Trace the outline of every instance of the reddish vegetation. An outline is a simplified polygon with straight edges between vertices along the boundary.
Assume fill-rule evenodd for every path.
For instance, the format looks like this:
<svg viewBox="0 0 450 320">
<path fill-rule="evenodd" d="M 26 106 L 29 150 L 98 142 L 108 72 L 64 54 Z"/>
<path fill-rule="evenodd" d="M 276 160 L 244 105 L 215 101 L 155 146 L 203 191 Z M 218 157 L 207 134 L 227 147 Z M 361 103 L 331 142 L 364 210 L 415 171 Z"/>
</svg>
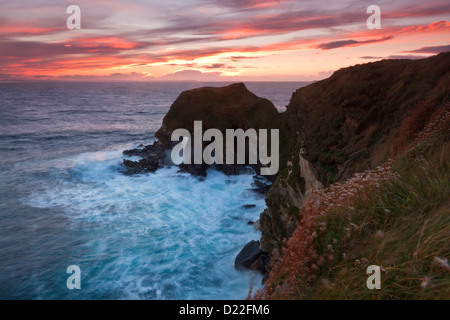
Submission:
<svg viewBox="0 0 450 320">
<path fill-rule="evenodd" d="M 356 199 L 363 201 L 385 181 L 396 179 L 396 174 L 390 169 L 401 153 L 399 152 L 396 157 L 386 162 L 374 170 L 369 170 L 363 173 L 357 174 L 352 178 L 343 183 L 334 183 L 324 190 L 314 192 L 300 209 L 300 214 L 303 218 L 290 239 L 285 242 L 279 258 L 273 266 L 267 281 L 265 291 L 259 290 L 252 296 L 250 291 L 249 298 L 258 299 L 289 299 L 296 298 L 301 290 L 305 290 L 313 283 L 322 280 L 322 285 L 327 286 L 327 280 L 321 279 L 316 279 L 316 271 L 320 268 L 329 266 L 334 259 L 334 249 L 338 244 L 336 238 L 332 240 L 319 255 L 316 245 L 317 237 L 327 232 L 327 226 L 321 218 L 339 211 L 338 209 L 353 210 L 352 206 Z M 428 109 L 426 102 L 417 105 L 411 116 L 403 122 L 398 147 L 402 146 L 403 153 L 440 132 L 444 132 L 450 121 L 450 105 L 448 104 L 434 112 L 427 125 L 421 123 Z M 359 226 L 353 224 L 349 218 L 347 232 L 340 240 L 350 239 L 352 233 L 357 231 Z M 411 141 L 411 136 L 415 136 L 412 143 L 406 145 L 407 140 Z"/>
<path fill-rule="evenodd" d="M 379 188 L 380 182 L 388 180 L 396 176 L 391 171 L 390 160 L 384 164 L 384 165 L 361 174 L 356 174 L 353 178 L 348 180 L 344 183 L 335 183 L 325 190 L 315 191 L 313 194 L 300 210 L 300 215 L 304 217 L 301 221 L 301 226 L 297 227 L 292 236 L 286 243 L 282 251 L 281 256 L 273 268 L 266 284 L 266 298 L 290 298 L 284 294 L 295 291 L 295 286 L 299 279 L 306 284 L 314 279 L 315 275 L 315 270 L 320 266 L 326 265 L 328 261 L 332 261 L 334 252 L 330 243 L 328 252 L 318 256 L 314 245 L 318 233 L 327 232 L 327 227 L 325 223 L 316 223 L 318 218 L 326 216 L 331 210 L 349 207 L 357 196 L 363 198 L 369 194 L 373 188 Z M 349 228 L 345 237 L 349 237 L 353 229 Z M 280 279 L 284 279 L 281 286 L 277 283 Z M 353 226 L 355 229 L 359 226 Z"/>
</svg>

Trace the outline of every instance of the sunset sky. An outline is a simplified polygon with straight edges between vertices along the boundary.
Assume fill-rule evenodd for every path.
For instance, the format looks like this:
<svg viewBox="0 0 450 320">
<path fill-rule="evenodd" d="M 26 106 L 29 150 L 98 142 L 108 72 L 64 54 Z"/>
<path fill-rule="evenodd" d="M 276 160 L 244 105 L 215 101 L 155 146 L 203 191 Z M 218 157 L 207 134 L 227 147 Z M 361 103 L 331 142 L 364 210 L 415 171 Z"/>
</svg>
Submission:
<svg viewBox="0 0 450 320">
<path fill-rule="evenodd" d="M 0 0 L 0 80 L 134 80 L 145 81 L 158 80 L 251 81 L 303 81 L 323 79 L 339 68 L 386 58 L 422 58 L 444 51 L 450 51 L 450 0 L 417 1 L 413 0 L 356 1 L 352 0 L 329 1 L 315 0 L 271 0 L 267 1 L 247 0 L 147 0 L 102 0 L 98 1 L 84 0 L 63 1 L 59 0 Z M 81 7 L 81 30 L 69 30 L 65 24 L 69 15 L 65 10 L 72 4 Z M 368 5 L 378 5 L 381 9 L 381 29 L 369 30 L 365 22 L 369 16 L 366 12 Z"/>
</svg>

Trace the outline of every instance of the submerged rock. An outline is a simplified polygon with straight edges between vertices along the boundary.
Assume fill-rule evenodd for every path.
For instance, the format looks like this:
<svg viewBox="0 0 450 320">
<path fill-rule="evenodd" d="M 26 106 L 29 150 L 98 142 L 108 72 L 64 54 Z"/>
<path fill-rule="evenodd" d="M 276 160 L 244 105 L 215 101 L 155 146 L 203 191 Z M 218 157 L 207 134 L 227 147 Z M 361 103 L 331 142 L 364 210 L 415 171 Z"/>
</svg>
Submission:
<svg viewBox="0 0 450 320">
<path fill-rule="evenodd" d="M 253 188 L 249 189 L 252 190 L 252 191 L 262 195 L 266 195 L 271 187 L 272 185 L 272 183 L 263 177 L 259 176 L 255 176 L 253 179 L 252 186 Z"/>
</svg>

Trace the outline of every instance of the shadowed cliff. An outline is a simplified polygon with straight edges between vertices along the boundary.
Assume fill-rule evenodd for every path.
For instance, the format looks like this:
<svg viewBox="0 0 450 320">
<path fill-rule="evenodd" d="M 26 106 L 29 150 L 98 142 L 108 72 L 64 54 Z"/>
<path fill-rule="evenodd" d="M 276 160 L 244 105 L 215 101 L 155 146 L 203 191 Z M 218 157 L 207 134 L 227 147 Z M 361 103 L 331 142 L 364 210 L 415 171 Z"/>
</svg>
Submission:
<svg viewBox="0 0 450 320">
<path fill-rule="evenodd" d="M 293 94 L 287 110 L 288 118 L 295 130 L 295 144 L 286 168 L 277 178 L 266 198 L 268 208 L 261 215 L 262 249 L 272 253 L 272 265 L 265 296 L 271 298 L 331 298 L 354 297 L 365 294 L 365 266 L 375 264 L 399 269 L 399 273 L 388 278 L 387 282 L 405 278 L 404 283 L 395 283 L 382 292 L 383 297 L 448 297 L 450 284 L 447 261 L 450 250 L 448 245 L 439 246 L 443 238 L 448 244 L 449 150 L 450 77 L 450 53 L 446 52 L 423 60 L 387 60 L 341 69 L 329 78 L 299 89 Z M 424 235 L 429 246 L 421 247 Z M 351 287 L 350 283 L 357 283 L 359 287 Z M 417 281 L 410 281 L 410 277 L 417 277 Z M 284 246 L 283 239 L 289 239 Z"/>
</svg>

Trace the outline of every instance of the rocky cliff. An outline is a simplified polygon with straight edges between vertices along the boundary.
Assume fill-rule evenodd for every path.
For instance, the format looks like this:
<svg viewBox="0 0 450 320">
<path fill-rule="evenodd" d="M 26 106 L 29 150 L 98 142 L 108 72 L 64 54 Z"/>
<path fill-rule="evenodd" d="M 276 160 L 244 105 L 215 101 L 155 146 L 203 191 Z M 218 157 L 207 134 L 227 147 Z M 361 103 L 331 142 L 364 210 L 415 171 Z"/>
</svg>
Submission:
<svg viewBox="0 0 450 320">
<path fill-rule="evenodd" d="M 298 209 L 313 190 L 329 186 L 332 182 L 342 182 L 359 172 L 375 167 L 397 152 L 403 146 L 409 142 L 419 130 L 423 128 L 434 112 L 449 102 L 450 53 L 443 53 L 430 58 L 421 60 L 387 60 L 355 66 L 338 70 L 329 78 L 298 89 L 292 96 L 286 112 L 289 125 L 293 127 L 295 132 L 291 137 L 290 148 L 291 152 L 285 169 L 281 171 L 266 198 L 268 209 L 261 214 L 260 224 L 262 233 L 261 246 L 267 252 L 278 251 L 285 238 L 289 238 L 297 225 L 302 220 Z"/>
</svg>

